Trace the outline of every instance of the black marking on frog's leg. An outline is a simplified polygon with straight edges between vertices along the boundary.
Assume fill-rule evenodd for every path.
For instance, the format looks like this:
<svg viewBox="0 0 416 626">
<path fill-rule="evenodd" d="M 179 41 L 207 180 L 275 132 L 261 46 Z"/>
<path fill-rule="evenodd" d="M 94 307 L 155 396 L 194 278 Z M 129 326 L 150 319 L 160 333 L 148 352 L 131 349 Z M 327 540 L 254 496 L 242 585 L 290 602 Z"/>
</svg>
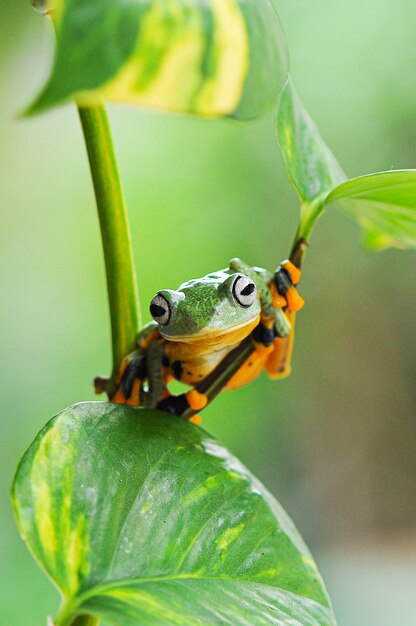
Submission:
<svg viewBox="0 0 416 626">
<path fill-rule="evenodd" d="M 178 381 L 181 381 L 181 379 L 183 372 L 183 367 L 181 361 L 177 360 L 172 364 L 171 368 L 174 376 Z"/>
<path fill-rule="evenodd" d="M 160 401 L 157 406 L 158 409 L 165 411 L 174 415 L 180 416 L 189 410 L 190 406 L 185 394 L 181 394 L 176 396 L 172 395 L 169 396 Z"/>
<path fill-rule="evenodd" d="M 133 355 L 124 372 L 119 386 L 126 400 L 128 400 L 132 393 L 134 383 L 136 379 L 143 380 L 146 378 L 147 370 L 146 358 L 144 353 L 138 353 L 137 355 Z"/>
<path fill-rule="evenodd" d="M 273 344 L 273 342 L 276 336 L 276 332 L 271 328 L 267 327 L 261 323 L 251 332 L 252 339 L 257 343 L 259 343 L 267 347 Z"/>
<path fill-rule="evenodd" d="M 284 268 L 280 267 L 276 271 L 274 275 L 274 280 L 276 287 L 278 291 L 281 296 L 286 297 L 287 292 L 293 285 L 289 274 Z"/>
<path fill-rule="evenodd" d="M 170 367 L 170 363 L 169 359 L 166 354 L 163 354 L 162 361 L 162 366 L 166 368 Z"/>
<path fill-rule="evenodd" d="M 287 302 L 287 306 L 285 306 L 285 310 L 296 312 L 302 309 L 304 305 L 304 300 L 299 294 L 289 271 L 286 267 L 280 266 L 276 271 L 274 275 L 274 282 L 278 292 L 281 296 L 285 298 Z M 294 265 L 293 267 L 292 273 L 295 277 L 295 281 L 299 283 L 300 276 L 300 272 Z"/>
</svg>

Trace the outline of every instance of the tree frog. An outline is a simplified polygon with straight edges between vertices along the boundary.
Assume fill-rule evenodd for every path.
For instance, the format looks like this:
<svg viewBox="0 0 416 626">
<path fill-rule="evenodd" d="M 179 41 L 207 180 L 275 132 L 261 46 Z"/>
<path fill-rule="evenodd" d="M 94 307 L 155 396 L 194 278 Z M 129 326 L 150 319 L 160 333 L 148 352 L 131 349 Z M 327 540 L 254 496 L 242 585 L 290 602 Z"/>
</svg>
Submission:
<svg viewBox="0 0 416 626">
<path fill-rule="evenodd" d="M 302 272 L 286 259 L 274 273 L 258 267 L 252 267 L 236 257 L 230 261 L 228 268 L 211 273 L 201 278 L 186 281 L 176 290 L 162 289 L 153 297 L 149 308 L 153 320 L 140 331 L 137 338 L 137 349 L 123 360 L 116 382 L 117 388 L 111 399 L 115 403 L 158 408 L 184 417 L 198 423 L 200 418 L 196 415 L 223 389 L 236 389 L 250 382 L 264 369 L 271 378 L 281 378 L 289 373 L 294 330 L 294 314 L 305 304 L 296 289 Z M 187 392 L 174 396 L 168 390 L 168 384 L 173 378 L 191 387 Z"/>
</svg>

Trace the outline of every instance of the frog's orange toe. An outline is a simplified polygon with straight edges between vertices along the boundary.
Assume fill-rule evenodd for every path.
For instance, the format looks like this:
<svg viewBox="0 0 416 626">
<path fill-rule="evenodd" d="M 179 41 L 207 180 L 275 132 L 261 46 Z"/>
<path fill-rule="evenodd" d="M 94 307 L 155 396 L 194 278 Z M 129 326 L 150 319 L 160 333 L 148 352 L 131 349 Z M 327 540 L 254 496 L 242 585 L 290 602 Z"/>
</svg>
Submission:
<svg viewBox="0 0 416 626">
<path fill-rule="evenodd" d="M 283 308 L 287 306 L 287 301 L 278 291 L 276 286 L 274 282 L 272 282 L 272 283 L 269 288 L 270 288 L 271 293 L 272 297 L 272 303 L 275 308 Z"/>
<path fill-rule="evenodd" d="M 199 392 L 195 388 L 186 393 L 186 398 L 188 402 L 190 407 L 194 410 L 199 410 L 204 409 L 208 402 L 207 396 Z"/>
<path fill-rule="evenodd" d="M 289 275 L 293 285 L 297 285 L 299 282 L 301 278 L 301 270 L 294 265 L 291 261 L 287 260 L 285 260 L 281 265 L 286 271 Z"/>
<path fill-rule="evenodd" d="M 119 388 L 111 398 L 111 403 L 126 404 L 127 400 L 121 388 Z"/>
<path fill-rule="evenodd" d="M 300 296 L 295 287 L 291 287 L 286 291 L 286 296 L 288 307 L 291 312 L 297 312 L 302 309 L 305 303 L 303 298 Z"/>
</svg>

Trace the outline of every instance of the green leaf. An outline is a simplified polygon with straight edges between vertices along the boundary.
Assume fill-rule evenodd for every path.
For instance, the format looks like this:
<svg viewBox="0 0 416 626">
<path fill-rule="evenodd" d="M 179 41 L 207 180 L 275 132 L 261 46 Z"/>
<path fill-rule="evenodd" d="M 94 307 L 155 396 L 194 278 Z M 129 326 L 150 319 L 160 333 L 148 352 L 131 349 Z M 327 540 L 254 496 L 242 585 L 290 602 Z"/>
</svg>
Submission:
<svg viewBox="0 0 416 626">
<path fill-rule="evenodd" d="M 276 100 L 287 76 L 287 57 L 285 41 L 277 16 L 269 0 L 143 0 L 136 2 L 121 0 L 59 0 L 54 19 L 57 33 L 57 46 L 53 70 L 48 84 L 28 112 L 33 113 L 75 98 L 84 106 L 95 105 L 99 99 L 129 103 L 171 111 L 206 116 L 232 115 L 241 118 L 255 117 Z"/>
<path fill-rule="evenodd" d="M 393 241 L 389 237 L 385 235 L 381 232 L 367 224 L 362 224 L 363 229 L 362 234 L 362 242 L 364 246 L 371 251 L 380 251 L 395 245 Z"/>
<path fill-rule="evenodd" d="M 285 624 L 304 626 L 329 626 L 336 624 L 324 587 L 311 556 L 288 517 L 269 493 L 229 452 L 202 430 L 183 420 L 158 412 L 96 402 L 74 405 L 53 418 L 39 434 L 21 461 L 13 486 L 13 500 L 20 533 L 43 568 L 62 592 L 63 605 L 56 622 L 60 626 L 69 626 L 76 615 L 91 614 L 118 625 L 154 625 Z"/>
<path fill-rule="evenodd" d="M 381 172 L 356 178 L 345 182 L 332 191 L 326 199 L 326 203 L 335 202 L 347 213 L 362 225 L 367 234 L 366 241 L 372 248 L 380 249 L 392 246 L 400 248 L 416 248 L 416 170 L 400 170 L 396 171 Z"/>
<path fill-rule="evenodd" d="M 277 138 L 283 157 L 286 169 L 290 179 L 305 206 L 319 203 L 330 190 L 345 180 L 346 176 L 332 153 L 322 138 L 316 125 L 305 109 L 295 90 L 292 82 L 289 78 L 279 100 L 276 122 Z"/>
<path fill-rule="evenodd" d="M 336 202 L 343 210 L 360 223 L 364 230 L 364 244 L 373 249 L 381 249 L 393 246 L 400 248 L 416 248 L 416 170 L 402 170 L 377 173 L 348 180 L 334 156 L 323 140 L 315 124 L 303 106 L 289 78 L 280 98 L 277 113 L 277 136 L 289 177 L 302 201 L 301 219 L 298 237 L 308 240 L 318 217 L 329 203 Z"/>
</svg>

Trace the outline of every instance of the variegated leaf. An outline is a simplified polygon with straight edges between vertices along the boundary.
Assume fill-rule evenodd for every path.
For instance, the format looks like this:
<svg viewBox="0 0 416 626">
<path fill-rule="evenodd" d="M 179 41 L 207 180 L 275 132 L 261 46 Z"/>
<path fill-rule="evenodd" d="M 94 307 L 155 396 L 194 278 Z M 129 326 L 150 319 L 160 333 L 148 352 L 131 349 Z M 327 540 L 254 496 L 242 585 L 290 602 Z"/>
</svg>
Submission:
<svg viewBox="0 0 416 626">
<path fill-rule="evenodd" d="M 14 482 L 13 499 L 20 532 L 38 561 L 62 592 L 63 606 L 55 622 L 60 626 L 69 626 L 77 615 L 89 614 L 119 625 L 186 626 L 224 624 L 289 624 L 301 626 L 333 626 L 335 622 L 323 584 L 311 556 L 289 519 L 271 495 L 229 452 L 202 430 L 182 420 L 162 413 L 97 402 L 74 405 L 53 418 L 38 435 L 21 462 Z"/>
<path fill-rule="evenodd" d="M 53 71 L 46 87 L 29 111 L 35 112 L 74 98 L 86 106 L 102 99 L 209 117 L 227 115 L 242 118 L 255 117 L 275 101 L 287 75 L 287 57 L 284 37 L 276 14 L 269 0 L 134 0 L 50 0 L 57 33 L 57 46 Z"/>
</svg>

